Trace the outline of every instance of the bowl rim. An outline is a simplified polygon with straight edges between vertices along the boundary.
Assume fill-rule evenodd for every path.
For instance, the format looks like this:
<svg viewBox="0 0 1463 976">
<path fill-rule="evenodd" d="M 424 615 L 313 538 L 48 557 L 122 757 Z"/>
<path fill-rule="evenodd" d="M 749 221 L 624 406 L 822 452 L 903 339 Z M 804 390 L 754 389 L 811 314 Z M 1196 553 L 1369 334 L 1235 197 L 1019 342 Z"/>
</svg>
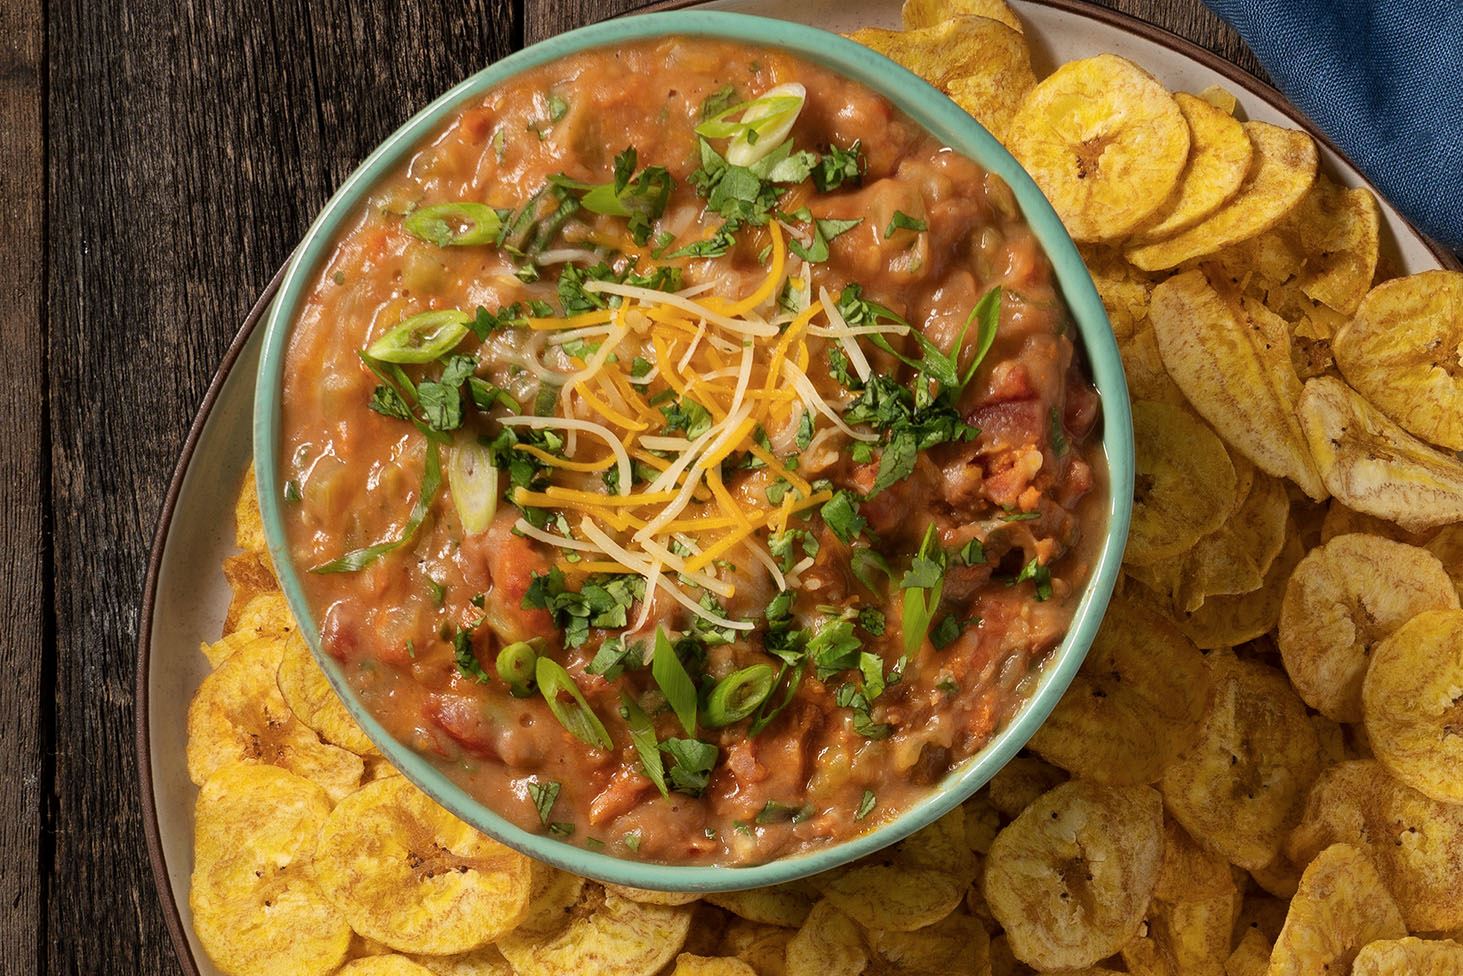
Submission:
<svg viewBox="0 0 1463 976">
<path fill-rule="evenodd" d="M 253 444 L 258 494 L 268 547 L 281 587 L 312 652 L 347 709 L 395 768 L 459 819 L 530 857 L 596 880 L 647 889 L 705 892 L 738 890 L 790 881 L 837 867 L 891 845 L 956 808 L 1010 760 L 1046 718 L 1071 681 L 1095 637 L 1116 582 L 1131 515 L 1134 459 L 1130 404 L 1115 338 L 1085 263 L 1048 201 L 1011 155 L 965 111 L 914 74 L 857 43 L 820 28 L 752 15 L 715 11 L 672 11 L 604 21 L 549 38 L 476 72 L 419 111 L 381 143 L 347 178 L 312 222 L 290 262 L 268 316 L 254 399 Z M 1040 669 L 1036 684 L 1018 710 L 981 750 L 954 768 L 924 797 L 892 819 L 860 835 L 758 865 L 672 865 L 624 859 L 520 828 L 454 783 L 431 762 L 388 734 L 356 697 L 335 661 L 321 650 L 318 631 L 286 544 L 278 476 L 283 368 L 294 317 L 344 223 L 385 174 L 404 162 L 433 130 L 469 100 L 523 72 L 582 51 L 671 35 L 714 38 L 783 49 L 876 91 L 945 144 L 1006 181 L 1053 268 L 1102 401 L 1102 447 L 1107 460 L 1106 528 L 1068 631 Z"/>
</svg>

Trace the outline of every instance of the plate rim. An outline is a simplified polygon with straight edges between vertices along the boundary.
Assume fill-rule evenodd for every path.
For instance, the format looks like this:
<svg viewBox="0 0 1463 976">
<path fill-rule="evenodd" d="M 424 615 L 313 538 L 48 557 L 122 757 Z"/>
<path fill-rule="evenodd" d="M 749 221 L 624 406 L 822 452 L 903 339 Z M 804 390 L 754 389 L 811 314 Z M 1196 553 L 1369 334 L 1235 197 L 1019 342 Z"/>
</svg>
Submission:
<svg viewBox="0 0 1463 976">
<path fill-rule="evenodd" d="M 134 742 L 143 830 L 153 884 L 177 961 L 186 976 L 203 976 L 183 925 L 162 845 L 152 769 L 149 694 L 153 618 L 163 554 L 171 534 L 177 503 L 194 455 L 224 386 L 277 293 L 293 252 L 272 276 L 250 308 L 216 368 L 188 430 L 161 505 L 151 543 L 138 616 L 137 660 L 134 689 Z M 1079 0 L 1025 0 L 1035 4 L 1093 20 L 1157 43 L 1205 66 L 1265 102 L 1309 134 L 1360 176 L 1361 183 L 1380 199 L 1386 199 L 1362 169 L 1279 90 L 1242 67 L 1184 37 L 1126 13 Z M 1403 227 L 1414 234 L 1445 270 L 1463 271 L 1459 258 L 1416 228 L 1410 219 L 1399 213 Z M 707 0 L 656 0 L 625 11 L 621 16 L 702 6 Z"/>
</svg>

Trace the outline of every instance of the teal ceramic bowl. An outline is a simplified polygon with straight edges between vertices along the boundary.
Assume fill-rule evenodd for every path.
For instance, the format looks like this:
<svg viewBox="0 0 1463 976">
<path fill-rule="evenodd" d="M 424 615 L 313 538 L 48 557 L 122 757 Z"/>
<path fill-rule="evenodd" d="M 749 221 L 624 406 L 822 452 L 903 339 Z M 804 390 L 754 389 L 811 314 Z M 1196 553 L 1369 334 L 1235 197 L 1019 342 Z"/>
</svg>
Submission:
<svg viewBox="0 0 1463 976">
<path fill-rule="evenodd" d="M 939 818 L 971 795 L 1015 755 L 1053 708 L 1075 674 L 1095 636 L 1114 587 L 1129 526 L 1133 479 L 1132 429 L 1127 391 L 1115 340 L 1097 292 L 1073 242 L 1035 184 L 998 142 L 954 103 L 913 74 L 860 45 L 820 29 L 747 15 L 699 11 L 636 16 L 597 24 L 547 40 L 484 69 L 437 99 L 388 138 L 346 181 L 311 226 L 294 257 L 270 313 L 257 383 L 254 420 L 254 448 L 259 494 L 268 543 L 286 597 L 330 681 L 356 719 L 393 765 L 458 817 L 515 849 L 568 871 L 608 882 L 658 890 L 721 891 L 775 884 L 834 868 L 894 843 Z M 292 322 L 339 228 L 382 177 L 401 163 L 424 138 L 461 105 L 519 73 L 577 52 L 667 35 L 703 36 L 782 48 L 834 70 L 878 92 L 947 145 L 1005 179 L 1054 267 L 1060 288 L 1075 321 L 1103 405 L 1102 440 L 1110 477 L 1106 532 L 1068 634 L 1041 671 L 1028 702 L 982 751 L 955 768 L 924 799 L 897 818 L 863 835 L 805 853 L 754 866 L 672 866 L 638 862 L 599 853 L 517 827 L 465 792 L 409 747 L 391 738 L 356 698 L 333 659 L 321 652 L 317 628 L 285 544 L 279 459 L 283 368 Z"/>
</svg>

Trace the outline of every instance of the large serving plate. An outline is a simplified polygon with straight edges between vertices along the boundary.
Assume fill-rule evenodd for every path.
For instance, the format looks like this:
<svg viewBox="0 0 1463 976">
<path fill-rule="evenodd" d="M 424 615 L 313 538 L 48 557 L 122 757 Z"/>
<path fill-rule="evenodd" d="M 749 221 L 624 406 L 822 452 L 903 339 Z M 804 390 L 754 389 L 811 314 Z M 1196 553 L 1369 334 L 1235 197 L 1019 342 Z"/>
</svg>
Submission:
<svg viewBox="0 0 1463 976">
<path fill-rule="evenodd" d="M 137 700 L 137 743 L 146 836 L 160 900 L 183 970 L 190 976 L 216 975 L 193 935 L 187 897 L 192 845 L 192 810 L 196 795 L 185 762 L 185 726 L 188 701 L 209 668 L 198 649 L 200 641 L 217 639 L 230 597 L 219 564 L 234 551 L 232 509 L 237 488 L 250 460 L 254 377 L 263 329 L 258 327 L 279 283 L 277 275 L 247 318 L 221 364 L 190 431 L 164 503 L 152 551 L 140 619 Z M 1040 74 L 1061 62 L 1103 52 L 1119 53 L 1146 67 L 1171 89 L 1197 91 L 1216 83 L 1237 94 L 1246 117 L 1311 128 L 1278 94 L 1239 69 L 1178 38 L 1130 18 L 1069 0 L 1012 0 L 1024 20 Z M 898 0 L 805 0 L 796 6 L 777 0 L 715 0 L 706 7 L 802 21 L 842 32 L 866 25 L 898 26 Z M 1422 237 L 1383 201 L 1384 264 L 1403 274 L 1459 263 Z M 1360 173 L 1313 129 L 1330 173 L 1346 185 L 1367 185 Z M 672 0 L 659 8 L 693 6 L 683 0 Z"/>
</svg>

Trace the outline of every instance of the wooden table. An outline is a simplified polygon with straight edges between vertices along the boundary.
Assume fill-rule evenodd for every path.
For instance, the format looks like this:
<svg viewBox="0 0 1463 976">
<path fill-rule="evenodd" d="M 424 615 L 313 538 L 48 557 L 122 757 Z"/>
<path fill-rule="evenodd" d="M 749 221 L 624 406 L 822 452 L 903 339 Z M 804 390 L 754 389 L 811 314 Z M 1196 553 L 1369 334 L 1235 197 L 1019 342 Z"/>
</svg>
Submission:
<svg viewBox="0 0 1463 976">
<path fill-rule="evenodd" d="M 0 345 L 13 389 L 0 408 L 0 622 L 0 973 L 176 974 L 143 847 L 132 740 L 135 633 L 148 549 L 172 467 L 213 371 L 247 309 L 335 187 L 373 146 L 428 100 L 477 68 L 523 45 L 635 5 L 633 0 L 105 0 L 0 0 L 0 202 L 4 208 L 0 269 Z M 1239 39 L 1196 0 L 1101 0 L 1168 28 L 1252 69 L 1256 64 Z"/>
</svg>

